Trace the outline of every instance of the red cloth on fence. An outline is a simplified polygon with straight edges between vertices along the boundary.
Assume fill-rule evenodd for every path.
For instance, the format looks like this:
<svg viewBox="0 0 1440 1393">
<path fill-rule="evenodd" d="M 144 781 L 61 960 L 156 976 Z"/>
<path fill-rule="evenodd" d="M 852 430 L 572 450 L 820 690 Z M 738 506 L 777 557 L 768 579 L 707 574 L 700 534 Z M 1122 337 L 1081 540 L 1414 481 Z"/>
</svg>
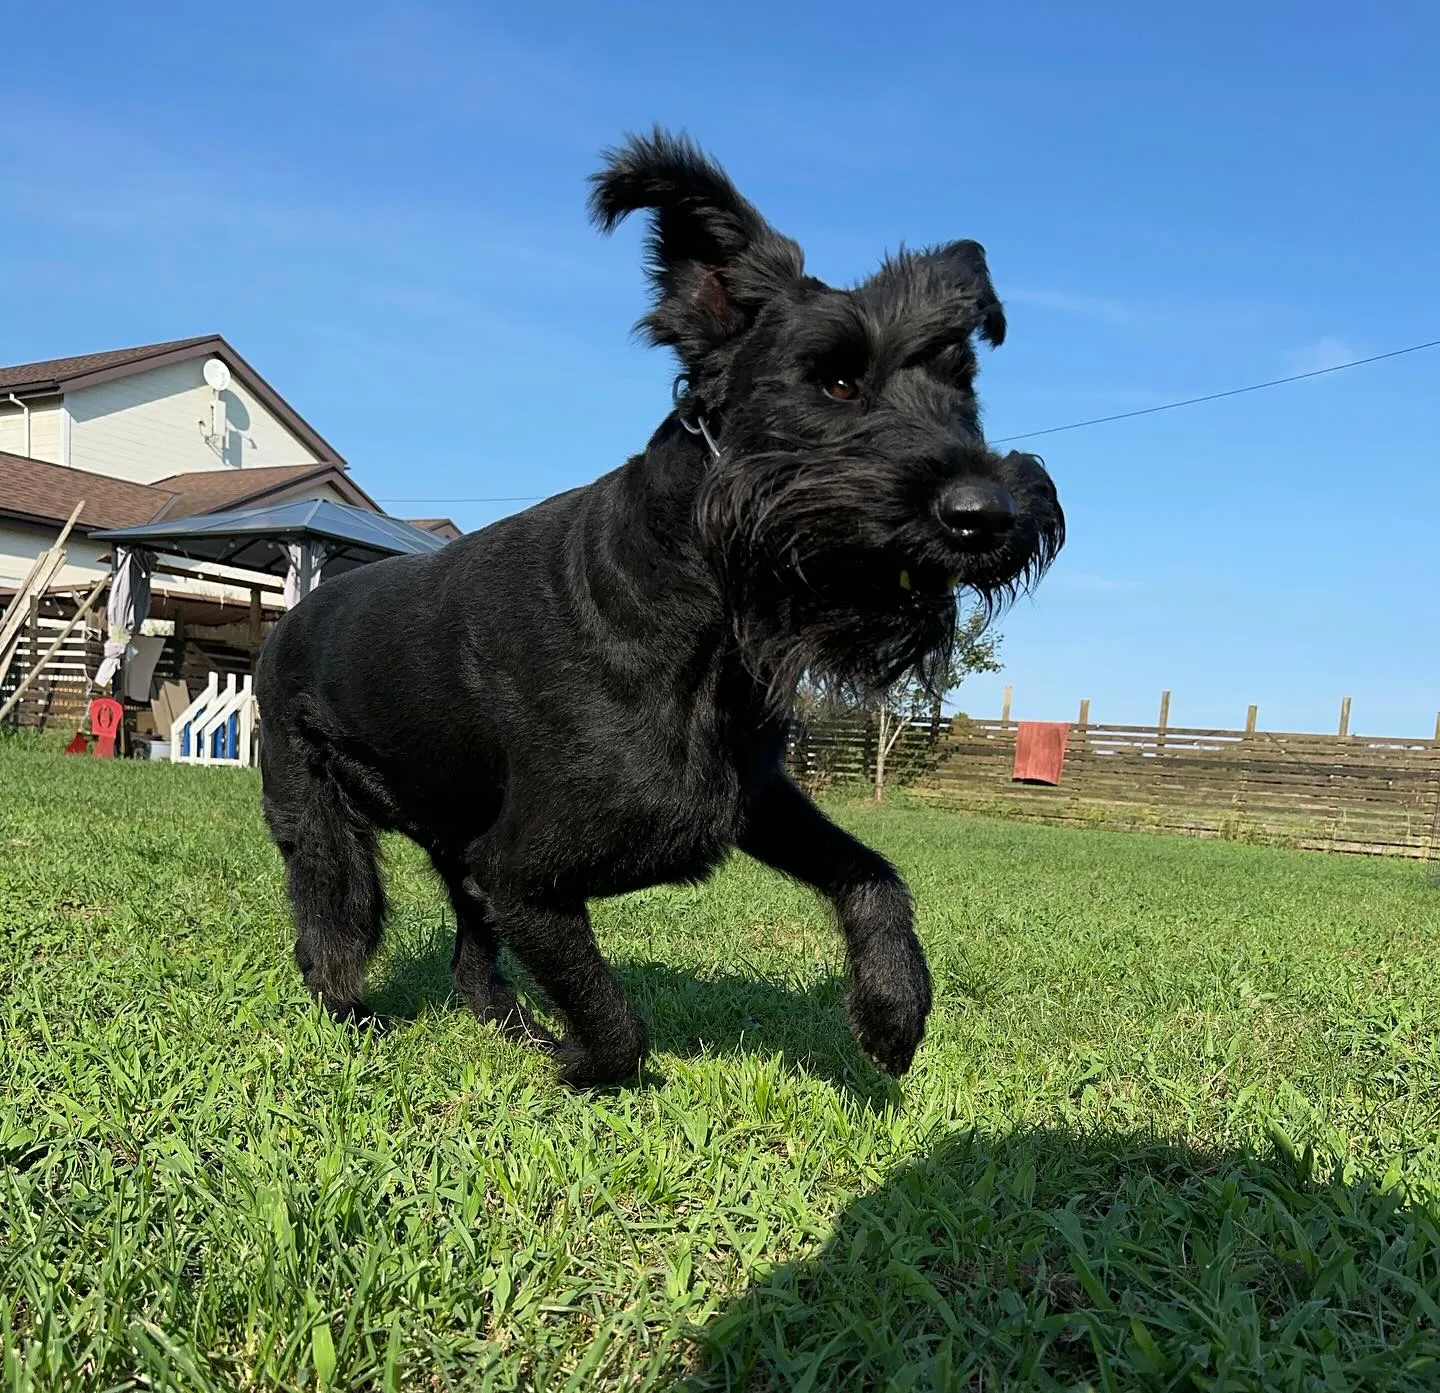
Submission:
<svg viewBox="0 0 1440 1393">
<path fill-rule="evenodd" d="M 1018 723 L 1012 780 L 1058 785 L 1061 779 L 1068 738 L 1068 722 L 1025 722 Z"/>
</svg>

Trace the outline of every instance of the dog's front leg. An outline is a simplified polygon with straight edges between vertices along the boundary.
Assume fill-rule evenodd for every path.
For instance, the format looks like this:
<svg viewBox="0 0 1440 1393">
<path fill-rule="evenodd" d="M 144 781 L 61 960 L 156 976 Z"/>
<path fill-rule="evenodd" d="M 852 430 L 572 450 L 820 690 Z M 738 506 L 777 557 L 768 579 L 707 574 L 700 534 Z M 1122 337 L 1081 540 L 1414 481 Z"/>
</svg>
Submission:
<svg viewBox="0 0 1440 1393">
<path fill-rule="evenodd" d="M 914 932 L 910 894 L 891 863 L 835 825 L 786 777 L 779 774 L 752 803 L 738 845 L 745 853 L 815 888 L 832 901 L 845 939 L 851 978 L 847 1009 L 851 1029 L 870 1060 L 896 1077 L 906 1071 L 923 1036 L 931 1001 L 931 980 L 924 953 Z"/>
<path fill-rule="evenodd" d="M 635 1075 L 648 1050 L 646 1027 L 632 1009 L 616 977 L 596 944 L 584 905 L 541 904 L 492 894 L 488 897 L 495 928 L 566 1021 L 570 1031 L 554 1052 L 562 1080 L 578 1088 L 616 1084 Z"/>
</svg>

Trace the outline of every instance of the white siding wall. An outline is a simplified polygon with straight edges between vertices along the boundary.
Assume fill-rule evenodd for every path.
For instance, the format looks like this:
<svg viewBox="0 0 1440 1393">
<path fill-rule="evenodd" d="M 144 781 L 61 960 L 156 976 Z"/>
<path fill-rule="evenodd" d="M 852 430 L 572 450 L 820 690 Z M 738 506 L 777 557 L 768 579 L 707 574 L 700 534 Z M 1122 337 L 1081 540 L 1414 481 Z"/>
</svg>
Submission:
<svg viewBox="0 0 1440 1393">
<path fill-rule="evenodd" d="M 54 463 L 64 463 L 64 443 L 63 408 L 59 397 L 44 400 L 30 407 L 30 457 Z M 0 450 L 19 455 L 25 455 L 25 417 L 23 412 L 11 404 L 0 393 Z"/>
<path fill-rule="evenodd" d="M 282 497 L 280 501 L 291 501 L 315 499 L 323 499 L 352 506 L 347 498 L 336 489 L 327 484 L 308 485 Z M 262 504 L 253 506 L 265 506 Z"/>
<path fill-rule="evenodd" d="M 36 556 L 54 542 L 59 529 L 46 530 L 0 521 L 0 589 L 15 591 L 27 576 Z M 109 567 L 100 563 L 98 558 L 109 551 L 100 545 L 71 534 L 65 545 L 66 561 L 52 585 L 69 585 L 90 583 L 108 573 Z"/>
<path fill-rule="evenodd" d="M 71 466 L 148 484 L 170 475 L 197 470 L 288 465 L 315 462 L 315 457 L 237 381 L 224 393 L 229 431 L 223 456 L 206 443 L 211 392 L 203 380 L 203 361 L 195 359 L 74 391 L 65 399 L 71 415 Z"/>
<path fill-rule="evenodd" d="M 158 574 L 153 578 L 152 589 L 174 595 L 223 600 L 236 605 L 238 614 L 248 603 L 248 583 L 253 575 L 231 567 L 212 566 L 162 554 L 161 561 L 217 577 L 215 582 Z M 3 521 L 0 525 L 0 590 L 14 591 L 25 580 L 36 556 L 54 542 L 59 529 L 45 530 Z M 109 561 L 102 563 L 99 558 L 110 554 L 110 548 L 72 534 L 65 544 L 66 561 L 53 582 L 53 586 L 90 585 L 110 572 Z M 265 576 L 260 578 L 272 584 L 282 578 Z M 234 585 L 224 583 L 233 579 Z"/>
</svg>

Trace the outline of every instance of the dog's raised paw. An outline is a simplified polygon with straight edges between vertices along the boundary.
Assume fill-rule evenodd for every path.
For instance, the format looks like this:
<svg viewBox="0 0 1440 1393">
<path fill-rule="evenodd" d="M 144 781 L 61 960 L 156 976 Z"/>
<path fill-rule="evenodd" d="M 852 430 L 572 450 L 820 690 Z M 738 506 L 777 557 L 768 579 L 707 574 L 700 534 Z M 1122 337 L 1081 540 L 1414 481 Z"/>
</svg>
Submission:
<svg viewBox="0 0 1440 1393">
<path fill-rule="evenodd" d="M 894 1077 L 902 1076 L 910 1067 L 923 1036 L 931 1003 L 929 974 L 919 954 L 899 971 L 893 969 L 880 976 L 855 975 L 847 1003 L 847 1016 L 851 1030 L 865 1055 L 877 1068 Z"/>
<path fill-rule="evenodd" d="M 856 1032 L 862 1051 L 871 1064 L 883 1073 L 896 1078 L 903 1076 L 910 1068 L 923 1034 L 923 1021 L 917 1029 L 893 1031 L 886 1036 Z"/>
</svg>

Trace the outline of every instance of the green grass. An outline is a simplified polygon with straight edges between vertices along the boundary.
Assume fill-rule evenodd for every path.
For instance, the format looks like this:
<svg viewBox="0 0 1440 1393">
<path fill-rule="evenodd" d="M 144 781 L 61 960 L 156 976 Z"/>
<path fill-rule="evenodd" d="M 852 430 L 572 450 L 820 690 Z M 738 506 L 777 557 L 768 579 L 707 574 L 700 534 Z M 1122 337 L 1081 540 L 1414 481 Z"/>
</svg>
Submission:
<svg viewBox="0 0 1440 1393">
<path fill-rule="evenodd" d="M 544 1060 L 497 1041 L 449 997 L 447 915 L 413 848 L 390 847 L 393 929 L 371 975 L 377 1000 L 404 1021 L 390 1036 L 362 1040 L 318 1015 L 292 967 L 278 862 L 263 836 L 252 775 L 71 758 L 12 739 L 0 743 L 0 1326 L 4 1389 L 960 1388 L 1047 1387 L 1435 1389 L 1440 1381 L 1440 894 L 1415 867 L 1191 840 L 1026 826 L 911 808 L 836 807 L 840 819 L 896 859 L 913 883 L 938 989 L 930 1036 L 899 1088 L 860 1062 L 840 1019 L 839 949 L 823 909 L 805 892 L 737 859 L 706 889 L 653 891 L 597 907 L 598 934 L 651 1025 L 657 1053 L 641 1086 L 597 1097 L 557 1087 Z"/>
</svg>

